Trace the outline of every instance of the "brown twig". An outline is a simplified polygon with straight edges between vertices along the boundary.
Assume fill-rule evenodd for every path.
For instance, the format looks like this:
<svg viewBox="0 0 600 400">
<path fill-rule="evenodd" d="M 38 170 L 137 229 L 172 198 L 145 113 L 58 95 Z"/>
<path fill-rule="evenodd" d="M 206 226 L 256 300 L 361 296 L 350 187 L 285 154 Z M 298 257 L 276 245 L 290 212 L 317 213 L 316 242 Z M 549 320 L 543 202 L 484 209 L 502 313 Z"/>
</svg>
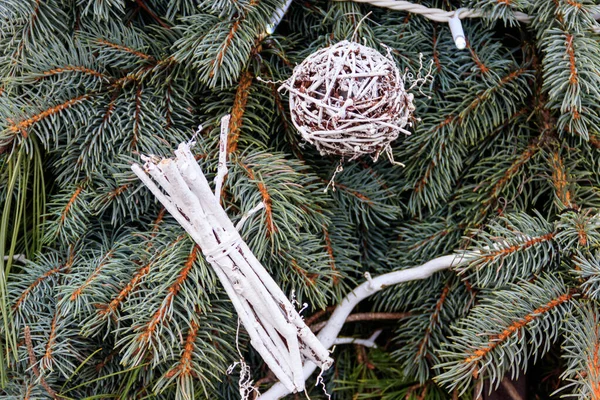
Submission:
<svg viewBox="0 0 600 400">
<path fill-rule="evenodd" d="M 459 400 L 459 393 L 457 389 L 454 389 L 452 393 L 452 400 Z"/>
<path fill-rule="evenodd" d="M 56 393 L 48 384 L 44 378 L 41 374 L 37 365 L 37 361 L 35 355 L 32 342 L 30 330 L 29 326 L 25 326 L 24 330 L 24 334 L 25 340 L 30 362 L 31 368 L 34 373 L 39 379 L 41 385 L 53 399 L 57 399 Z"/>
<path fill-rule="evenodd" d="M 370 312 L 368 313 L 358 313 L 350 315 L 348 317 L 345 321 L 345 323 L 351 322 L 364 321 L 387 320 L 398 320 L 406 317 L 412 314 L 408 313 L 394 313 Z M 323 328 L 327 323 L 327 321 L 323 321 L 315 324 L 310 327 L 313 332 L 317 332 Z"/>
<path fill-rule="evenodd" d="M 137 5 L 145 11 L 156 21 L 163 27 L 167 29 L 171 29 L 172 28 L 163 21 L 147 6 L 143 0 L 135 0 Z"/>
<path fill-rule="evenodd" d="M 277 378 L 271 370 L 269 370 L 266 376 L 263 377 L 256 381 L 254 385 L 254 389 L 256 389 L 251 392 L 254 393 L 254 398 L 256 398 L 259 396 L 257 395 L 260 385 L 268 383 L 277 382 Z"/>
<path fill-rule="evenodd" d="M 506 392 L 510 397 L 513 400 L 523 400 L 523 398 L 514 385 L 509 379 L 505 377 L 501 382 L 501 384 L 504 388 Z"/>
<path fill-rule="evenodd" d="M 307 318 L 305 320 L 306 325 L 309 326 L 313 324 L 314 323 L 324 315 L 327 313 L 332 313 L 335 308 L 335 306 L 330 306 L 323 310 L 318 311 L 314 314 Z"/>
</svg>

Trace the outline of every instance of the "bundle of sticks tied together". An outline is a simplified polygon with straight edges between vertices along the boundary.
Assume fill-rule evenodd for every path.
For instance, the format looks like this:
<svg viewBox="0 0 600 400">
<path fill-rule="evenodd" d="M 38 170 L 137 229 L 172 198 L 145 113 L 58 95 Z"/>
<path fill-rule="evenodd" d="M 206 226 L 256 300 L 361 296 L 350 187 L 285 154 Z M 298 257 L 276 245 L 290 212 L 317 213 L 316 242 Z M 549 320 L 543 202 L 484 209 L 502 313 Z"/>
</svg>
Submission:
<svg viewBox="0 0 600 400">
<path fill-rule="evenodd" d="M 214 193 L 190 149 L 191 143 L 181 143 L 175 153 L 175 158 L 142 157 L 145 161 L 143 168 L 137 164 L 131 165 L 134 172 L 181 225 L 199 246 L 221 282 L 233 304 L 253 346 L 276 376 L 291 393 L 304 390 L 305 379 L 302 369 L 305 360 L 309 360 L 323 369 L 329 368 L 333 362 L 328 351 L 311 331 L 290 301 L 245 243 L 238 232 L 240 224 L 235 227 L 220 204 L 221 187 L 227 171 L 226 148 L 228 117 L 222 120 L 219 164 Z M 261 210 L 259 205 L 254 211 Z"/>
</svg>

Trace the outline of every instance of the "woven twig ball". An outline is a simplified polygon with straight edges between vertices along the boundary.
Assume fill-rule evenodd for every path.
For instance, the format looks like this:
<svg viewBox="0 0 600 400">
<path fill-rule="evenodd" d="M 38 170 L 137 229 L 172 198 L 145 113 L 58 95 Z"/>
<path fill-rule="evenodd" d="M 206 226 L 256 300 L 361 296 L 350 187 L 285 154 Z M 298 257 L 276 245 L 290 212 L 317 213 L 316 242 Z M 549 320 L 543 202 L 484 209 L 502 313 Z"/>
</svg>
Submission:
<svg viewBox="0 0 600 400">
<path fill-rule="evenodd" d="M 289 103 L 292 121 L 303 138 L 317 148 L 322 155 L 338 155 L 345 159 L 351 160 L 363 155 L 371 155 L 375 160 L 400 133 L 411 134 L 405 129 L 414 110 L 413 95 L 406 92 L 401 74 L 393 61 L 373 49 L 354 42 L 343 41 L 313 53 L 294 69 L 293 74 L 282 87 L 289 91 Z"/>
</svg>

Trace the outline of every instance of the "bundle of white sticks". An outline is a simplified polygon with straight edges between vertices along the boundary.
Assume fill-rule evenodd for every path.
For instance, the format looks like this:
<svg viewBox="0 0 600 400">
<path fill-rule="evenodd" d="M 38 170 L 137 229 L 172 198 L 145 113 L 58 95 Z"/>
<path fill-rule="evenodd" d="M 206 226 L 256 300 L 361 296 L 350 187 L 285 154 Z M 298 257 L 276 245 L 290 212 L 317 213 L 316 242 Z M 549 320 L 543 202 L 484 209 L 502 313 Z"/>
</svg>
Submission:
<svg viewBox="0 0 600 400">
<path fill-rule="evenodd" d="M 211 190 L 208 181 L 190 150 L 191 143 L 181 143 L 175 153 L 177 157 L 159 160 L 155 157 L 142 157 L 145 161 L 144 168 L 136 164 L 132 165 L 132 170 L 190 235 L 200 248 L 222 283 L 235 308 L 242 323 L 251 339 L 251 343 L 286 389 L 292 392 L 304 391 L 305 378 L 302 369 L 304 360 L 308 359 L 323 369 L 329 368 L 333 362 L 328 351 L 306 325 L 290 301 L 243 241 L 238 231 L 241 224 L 235 227 L 220 204 L 221 187 L 227 171 L 226 160 L 227 129 L 229 117 L 222 119 L 219 165 L 214 194 Z M 161 186 L 164 192 L 157 186 L 150 176 Z M 256 212 L 261 206 L 253 208 Z"/>
<path fill-rule="evenodd" d="M 457 265 L 464 255 L 458 254 L 439 257 L 420 266 L 392 272 L 373 278 L 369 274 L 365 274 L 367 281 L 358 286 L 339 304 L 317 336 L 312 333 L 287 297 L 257 259 L 237 232 L 251 214 L 260 210 L 264 205 L 257 205 L 234 226 L 220 204 L 220 193 L 227 170 L 227 142 L 229 115 L 221 120 L 219 164 L 213 193 L 205 176 L 190 150 L 193 142 L 180 144 L 174 159 L 159 159 L 155 156 L 141 158 L 145 160 L 144 168 L 137 164 L 131 165 L 134 172 L 190 235 L 199 246 L 221 281 L 250 337 L 252 346 L 257 350 L 279 381 L 257 400 L 279 399 L 287 394 L 304 390 L 305 381 L 318 366 L 324 371 L 333 364 L 328 349 L 335 344 L 360 343 L 372 346 L 378 332 L 368 339 L 342 338 L 338 336 L 353 308 L 361 301 L 388 286 L 426 278 L 437 272 Z M 161 186 L 161 191 L 152 178 Z"/>
</svg>

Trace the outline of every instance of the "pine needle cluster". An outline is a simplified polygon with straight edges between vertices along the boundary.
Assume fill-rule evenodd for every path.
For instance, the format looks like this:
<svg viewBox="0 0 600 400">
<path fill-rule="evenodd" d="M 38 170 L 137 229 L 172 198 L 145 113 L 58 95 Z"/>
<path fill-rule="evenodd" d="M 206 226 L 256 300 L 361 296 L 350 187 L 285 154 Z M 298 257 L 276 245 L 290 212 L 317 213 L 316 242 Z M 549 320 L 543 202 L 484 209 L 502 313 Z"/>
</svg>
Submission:
<svg viewBox="0 0 600 400">
<path fill-rule="evenodd" d="M 194 152 L 210 182 L 216 173 L 220 118 L 229 113 L 229 172 L 222 193 L 223 204 L 234 223 L 262 201 L 264 207 L 244 224 L 241 235 L 285 292 L 310 306 L 303 313 L 314 329 L 367 272 L 374 275 L 417 265 L 438 256 L 459 251 L 461 264 L 429 279 L 388 288 L 354 312 L 361 314 L 343 329 L 343 336 L 369 337 L 376 328 L 385 330 L 377 349 L 340 345 L 333 354 L 337 364 L 323 378 L 337 398 L 435 399 L 470 398 L 484 380 L 494 389 L 500 382 L 552 357 L 551 350 L 560 348 L 558 394 L 580 399 L 600 398 L 600 343 L 598 313 L 600 297 L 600 44 L 595 17 L 600 10 L 593 0 L 423 1 L 424 5 L 447 9 L 470 7 L 486 12 L 485 18 L 462 21 L 469 40 L 465 50 L 457 51 L 447 26 L 416 15 L 348 2 L 295 1 L 273 35 L 266 33 L 274 13 L 285 0 L 5 0 L 0 3 L 0 208 L 0 393 L 8 398 L 43 399 L 157 398 L 162 399 L 238 399 L 238 376 L 225 372 L 239 357 L 236 340 L 262 392 L 274 379 L 250 346 L 228 299 L 197 246 L 134 176 L 129 167 L 143 154 L 167 156 L 202 125 Z M 298 63 L 317 49 L 348 38 L 390 53 L 400 68 L 417 75 L 421 54 L 433 63 L 433 82 L 417 94 L 413 134 L 393 143 L 394 157 L 407 165 L 403 169 L 385 160 L 361 159 L 346 165 L 335 177 L 335 190 L 323 192 L 339 164 L 301 142 L 290 121 L 286 94 L 276 90 Z M 518 22 L 515 11 L 533 15 L 530 25 Z M 319 388 L 309 389 L 311 398 L 325 396 Z"/>
</svg>

